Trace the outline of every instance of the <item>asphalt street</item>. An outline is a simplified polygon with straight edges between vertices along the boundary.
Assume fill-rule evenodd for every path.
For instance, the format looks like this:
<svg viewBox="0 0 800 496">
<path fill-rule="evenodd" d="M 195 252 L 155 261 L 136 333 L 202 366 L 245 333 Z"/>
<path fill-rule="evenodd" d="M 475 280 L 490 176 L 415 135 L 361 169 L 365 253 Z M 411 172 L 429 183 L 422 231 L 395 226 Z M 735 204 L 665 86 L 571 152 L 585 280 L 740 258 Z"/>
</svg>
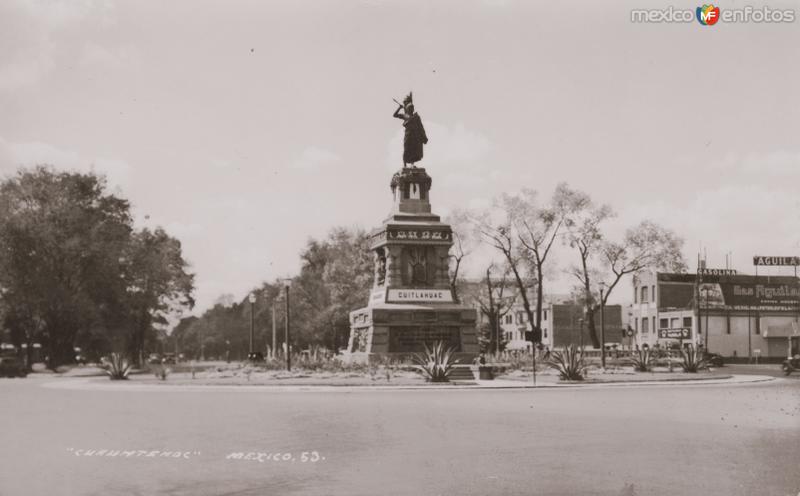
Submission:
<svg viewBox="0 0 800 496">
<path fill-rule="evenodd" d="M 164 387 L 153 390 L 107 390 L 52 388 L 77 379 L 0 379 L 2 441 L 0 445 L 0 495 L 270 495 L 274 494 L 393 495 L 767 495 L 796 496 L 800 489 L 800 381 L 793 378 L 753 384 L 602 387 L 529 390 L 284 391 L 239 389 L 208 391 Z"/>
</svg>

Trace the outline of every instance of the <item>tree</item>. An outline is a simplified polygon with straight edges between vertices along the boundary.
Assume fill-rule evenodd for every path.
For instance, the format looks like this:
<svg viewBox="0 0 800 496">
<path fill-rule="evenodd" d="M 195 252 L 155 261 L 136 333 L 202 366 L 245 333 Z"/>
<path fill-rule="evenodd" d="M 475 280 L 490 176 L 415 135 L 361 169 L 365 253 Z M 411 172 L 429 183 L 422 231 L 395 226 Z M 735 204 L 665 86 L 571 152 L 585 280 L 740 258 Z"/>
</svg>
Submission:
<svg viewBox="0 0 800 496">
<path fill-rule="evenodd" d="M 576 289 L 586 310 L 587 324 L 594 348 L 600 346 L 593 317 L 595 311 L 599 306 L 595 297 L 596 291 L 596 280 L 602 276 L 602 271 L 598 270 L 592 263 L 595 256 L 603 248 L 604 236 L 602 228 L 604 222 L 615 215 L 610 206 L 606 205 L 596 205 L 587 194 L 576 190 L 567 190 L 569 195 L 573 196 L 579 208 L 574 209 L 570 214 L 568 222 L 569 226 L 567 240 L 569 246 L 577 251 L 579 256 L 579 264 L 571 266 L 568 271 L 577 281 L 578 285 Z"/>
<path fill-rule="evenodd" d="M 374 266 L 367 233 L 360 229 L 340 228 L 332 229 L 324 240 L 310 239 L 301 255 L 302 264 L 300 274 L 293 278 L 290 291 L 292 296 L 290 308 L 291 313 L 293 345 L 305 346 L 314 345 L 324 346 L 334 350 L 338 349 L 346 338 L 349 328 L 349 312 L 366 303 L 373 283 Z"/>
<path fill-rule="evenodd" d="M 520 297 L 529 322 L 534 323 L 534 315 L 528 292 L 536 281 L 529 270 L 530 264 L 526 261 L 523 247 L 520 242 L 520 238 L 515 228 L 515 221 L 518 217 L 514 211 L 515 207 L 515 202 L 512 197 L 505 195 L 494 202 L 494 208 L 471 216 L 471 221 L 480 237 L 492 247 L 501 253 L 513 279 Z"/>
<path fill-rule="evenodd" d="M 51 368 L 74 361 L 74 347 L 78 342 L 87 344 L 94 353 L 113 348 L 127 347 L 141 356 L 146 337 L 156 338 L 154 324 L 165 324 L 167 315 L 185 306 L 191 307 L 192 276 L 186 272 L 179 242 L 160 229 L 134 232 L 127 200 L 108 193 L 104 177 L 89 173 L 56 172 L 52 168 L 41 166 L 31 170 L 22 170 L 0 184 L 0 289 L 6 310 L 4 320 L 18 338 L 30 343 L 35 339 L 41 342 Z"/>
<path fill-rule="evenodd" d="M 528 262 L 536 287 L 535 320 L 529 318 L 532 323 L 536 342 L 541 342 L 541 329 L 543 306 L 545 266 L 555 245 L 555 241 L 562 232 L 562 228 L 569 225 L 571 214 L 581 210 L 586 200 L 585 196 L 570 190 L 564 182 L 557 186 L 549 205 L 540 206 L 537 199 L 537 193 L 530 189 L 523 189 L 519 195 L 504 195 L 502 202 L 513 230 L 518 239 L 520 257 Z"/>
<path fill-rule="evenodd" d="M 597 206 L 583 193 L 573 191 L 569 194 L 584 199 L 579 203 L 580 207 L 570 211 L 569 245 L 577 251 L 579 256 L 579 265 L 575 265 L 570 268 L 570 273 L 578 282 L 577 290 L 586 310 L 589 335 L 595 348 L 599 348 L 601 344 L 597 334 L 594 316 L 599 307 L 606 304 L 613 290 L 624 276 L 638 273 L 647 268 L 664 269 L 674 271 L 684 271 L 686 266 L 682 253 L 683 240 L 673 232 L 650 221 L 645 221 L 626 231 L 623 241 L 618 243 L 606 239 L 603 230 L 603 223 L 614 215 L 610 207 L 606 205 Z M 606 286 L 600 299 L 600 283 Z"/>
<path fill-rule="evenodd" d="M 485 277 L 476 299 L 478 303 L 480 311 L 488 320 L 487 328 L 481 330 L 479 337 L 482 350 L 497 353 L 505 346 L 505 339 L 501 332 L 502 319 L 512 308 L 516 300 L 516 294 L 509 286 L 508 276 L 509 272 L 508 268 L 503 271 L 499 280 L 493 280 L 492 275 L 493 263 L 487 267 Z"/>
<path fill-rule="evenodd" d="M 131 219 L 127 201 L 105 192 L 105 178 L 91 174 L 56 172 L 47 167 L 41 166 L 32 170 L 22 171 L 0 184 L 0 285 L 6 305 L 12 315 L 12 326 L 32 340 L 32 334 L 41 341 L 51 368 L 74 360 L 73 348 L 77 334 L 106 317 L 115 306 L 115 297 L 120 294 L 119 260 L 131 232 Z"/>
<path fill-rule="evenodd" d="M 462 262 L 473 250 L 475 241 L 472 234 L 473 230 L 470 226 L 470 214 L 465 210 L 458 209 L 453 211 L 448 220 L 451 226 L 453 239 L 453 245 L 449 255 L 450 265 L 449 269 L 450 283 L 450 288 L 455 301 L 460 301 L 459 290 L 459 277 L 462 266 Z"/>
</svg>

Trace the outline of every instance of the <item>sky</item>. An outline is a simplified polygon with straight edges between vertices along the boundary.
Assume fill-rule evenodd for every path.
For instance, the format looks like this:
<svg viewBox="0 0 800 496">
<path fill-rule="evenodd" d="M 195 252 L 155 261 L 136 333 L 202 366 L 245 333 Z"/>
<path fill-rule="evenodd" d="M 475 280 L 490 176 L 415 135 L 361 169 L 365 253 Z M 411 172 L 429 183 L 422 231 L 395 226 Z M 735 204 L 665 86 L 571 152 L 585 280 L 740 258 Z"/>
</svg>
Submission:
<svg viewBox="0 0 800 496">
<path fill-rule="evenodd" d="M 390 117 L 398 100 L 411 90 L 430 139 L 421 163 L 433 177 L 433 211 L 445 216 L 455 208 L 485 208 L 497 195 L 531 187 L 547 197 L 562 180 L 613 207 L 618 214 L 609 227 L 611 237 L 647 218 L 674 230 L 686 240 L 685 254 L 693 269 L 698 250 L 707 252 L 709 267 L 724 267 L 726 254 L 732 253 L 733 268 L 751 274 L 753 254 L 800 256 L 800 23 L 633 23 L 630 9 L 695 8 L 700 4 L 687 2 L 341 1 L 71 1 L 0 0 L 0 175 L 7 178 L 19 168 L 45 162 L 59 169 L 106 173 L 111 189 L 131 200 L 137 226 L 162 227 L 179 239 L 196 275 L 197 315 L 226 292 L 240 299 L 265 280 L 292 275 L 300 269 L 298 255 L 310 237 L 323 237 L 333 226 L 377 227 L 391 209 L 389 178 L 402 164 L 402 122 Z M 800 10 L 800 2 L 720 3 L 721 10 L 751 6 Z M 567 252 L 558 259 L 563 266 L 572 263 Z"/>
</svg>

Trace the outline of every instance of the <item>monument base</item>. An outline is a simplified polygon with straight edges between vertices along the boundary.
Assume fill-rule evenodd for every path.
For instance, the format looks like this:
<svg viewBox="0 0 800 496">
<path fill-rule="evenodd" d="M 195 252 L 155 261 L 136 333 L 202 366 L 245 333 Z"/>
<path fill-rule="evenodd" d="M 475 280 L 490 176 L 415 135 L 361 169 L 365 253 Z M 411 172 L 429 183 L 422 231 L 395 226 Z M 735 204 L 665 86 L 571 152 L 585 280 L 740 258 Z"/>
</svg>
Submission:
<svg viewBox="0 0 800 496">
<path fill-rule="evenodd" d="M 436 342 L 443 342 L 445 346 L 454 350 L 456 357 L 461 364 L 470 364 L 477 357 L 479 350 L 476 329 L 476 309 L 457 304 L 444 305 L 385 304 L 384 303 L 365 307 L 351 312 L 351 331 L 346 360 L 350 362 L 363 363 L 371 363 L 389 360 L 408 360 L 412 354 L 424 352 L 426 343 L 429 348 Z"/>
</svg>

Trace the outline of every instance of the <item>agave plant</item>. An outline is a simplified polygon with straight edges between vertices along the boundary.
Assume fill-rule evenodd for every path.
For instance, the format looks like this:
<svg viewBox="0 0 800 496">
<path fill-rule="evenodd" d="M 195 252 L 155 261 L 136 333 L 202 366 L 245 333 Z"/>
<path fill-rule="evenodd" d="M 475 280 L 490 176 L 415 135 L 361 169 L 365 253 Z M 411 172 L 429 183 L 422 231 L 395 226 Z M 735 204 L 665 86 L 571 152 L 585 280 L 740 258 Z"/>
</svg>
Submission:
<svg viewBox="0 0 800 496">
<path fill-rule="evenodd" d="M 687 350 L 681 350 L 682 358 L 680 365 L 684 372 L 691 373 L 695 373 L 700 370 L 708 368 L 709 365 L 708 360 L 704 357 L 702 353 L 694 349 Z"/>
<path fill-rule="evenodd" d="M 444 343 L 438 340 L 430 349 L 425 343 L 425 352 L 412 355 L 412 360 L 426 376 L 427 382 L 448 382 L 449 378 L 454 366 L 459 361 L 455 358 L 453 348 L 445 348 Z"/>
<path fill-rule="evenodd" d="M 583 380 L 587 367 L 583 357 L 583 350 L 578 348 L 573 343 L 559 351 L 553 351 L 550 356 L 546 361 L 547 365 L 558 371 L 559 375 L 562 380 L 570 380 L 579 381 Z"/>
<path fill-rule="evenodd" d="M 634 366 L 634 370 L 641 372 L 649 372 L 653 364 L 655 358 L 652 354 L 649 348 L 636 350 L 638 351 L 629 358 L 628 359 L 629 363 Z"/>
<path fill-rule="evenodd" d="M 131 367 L 131 365 L 123 355 L 119 353 L 112 353 L 109 362 L 106 372 L 109 376 L 111 380 L 127 380 Z"/>
</svg>

